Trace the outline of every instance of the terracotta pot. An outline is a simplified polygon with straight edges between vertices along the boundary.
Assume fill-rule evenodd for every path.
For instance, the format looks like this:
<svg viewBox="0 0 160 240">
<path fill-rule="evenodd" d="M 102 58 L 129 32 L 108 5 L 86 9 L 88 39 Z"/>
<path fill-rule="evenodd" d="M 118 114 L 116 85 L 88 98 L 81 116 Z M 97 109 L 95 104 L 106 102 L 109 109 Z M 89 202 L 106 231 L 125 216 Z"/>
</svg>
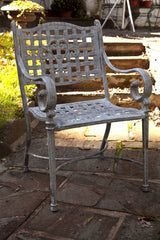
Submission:
<svg viewBox="0 0 160 240">
<path fill-rule="evenodd" d="M 130 3 L 131 7 L 138 7 L 139 5 L 139 0 L 131 0 Z"/>
<path fill-rule="evenodd" d="M 140 1 L 140 6 L 143 7 L 143 1 Z"/>
<path fill-rule="evenodd" d="M 21 12 L 19 11 L 10 11 L 9 15 L 8 16 L 9 19 L 12 20 L 17 21 L 19 25 L 23 28 L 26 27 L 26 26 L 28 22 L 32 22 L 36 20 L 36 16 L 34 12 L 25 12 L 21 15 L 23 16 L 17 17 L 17 15 Z"/>
<path fill-rule="evenodd" d="M 143 2 L 143 7 L 151 7 L 152 3 L 152 1 L 143 1 L 142 4 Z"/>
<path fill-rule="evenodd" d="M 74 11 L 70 10 L 61 10 L 61 17 L 66 18 L 71 18 L 72 16 L 72 12 Z"/>
</svg>

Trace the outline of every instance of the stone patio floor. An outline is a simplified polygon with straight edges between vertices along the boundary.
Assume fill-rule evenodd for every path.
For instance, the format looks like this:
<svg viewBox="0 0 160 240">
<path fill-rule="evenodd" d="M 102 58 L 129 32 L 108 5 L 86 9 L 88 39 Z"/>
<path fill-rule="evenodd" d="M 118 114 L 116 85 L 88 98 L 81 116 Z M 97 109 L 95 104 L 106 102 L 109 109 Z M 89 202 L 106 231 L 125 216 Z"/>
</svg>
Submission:
<svg viewBox="0 0 160 240">
<path fill-rule="evenodd" d="M 160 141 L 154 138 L 154 131 L 150 133 L 149 152 L 149 172 L 150 192 L 146 193 L 141 191 L 143 171 L 142 166 L 128 162 L 120 161 L 116 167 L 113 160 L 103 160 L 99 159 L 87 160 L 67 165 L 57 172 L 57 194 L 59 206 L 59 210 L 56 214 L 50 211 L 50 196 L 48 166 L 48 161 L 30 158 L 30 172 L 23 174 L 23 166 L 24 144 L 19 144 L 9 156 L 0 161 L 0 240 L 10 239 L 19 240 L 73 240 L 135 240 L 139 239 L 152 240 L 156 240 L 160 239 Z M 90 154 L 98 148 L 100 144 L 100 137 L 103 126 L 95 126 L 92 128 L 84 128 L 64 131 L 56 133 L 56 156 L 79 156 L 83 154 Z M 138 161 L 142 160 L 142 144 L 140 138 L 130 139 L 125 131 L 125 124 L 116 127 L 123 130 L 124 136 L 122 139 L 123 148 L 119 156 L 132 158 Z M 33 131 L 32 149 L 39 154 L 47 154 L 47 141 L 43 123 L 39 123 Z M 115 154 L 117 143 L 120 139 L 122 132 L 118 130 L 112 133 L 109 141 L 108 154 L 114 156 Z M 155 132 L 159 131 L 160 128 L 156 128 Z"/>
</svg>

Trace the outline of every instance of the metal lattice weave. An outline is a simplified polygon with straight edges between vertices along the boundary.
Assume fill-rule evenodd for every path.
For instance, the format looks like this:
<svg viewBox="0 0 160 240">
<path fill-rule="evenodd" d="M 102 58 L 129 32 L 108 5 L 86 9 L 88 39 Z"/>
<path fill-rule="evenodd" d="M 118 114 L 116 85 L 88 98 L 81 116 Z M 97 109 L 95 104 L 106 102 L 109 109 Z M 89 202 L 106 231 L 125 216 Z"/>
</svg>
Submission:
<svg viewBox="0 0 160 240">
<path fill-rule="evenodd" d="M 37 27 L 34 31 L 30 29 L 29 30 L 25 29 L 20 32 L 21 46 L 21 51 L 22 57 L 24 61 L 25 66 L 29 74 L 34 76 L 47 75 L 51 76 L 55 81 L 56 85 L 63 85 L 75 83 L 87 79 L 101 78 L 100 55 L 96 53 L 100 52 L 99 51 L 98 36 L 94 30 L 94 28 L 81 28 L 77 26 L 76 27 L 71 24 L 63 25 L 62 24 L 53 29 L 52 25 L 48 24 L 44 27 Z"/>
<path fill-rule="evenodd" d="M 58 104 L 56 107 L 54 121 L 55 122 L 57 126 L 56 125 L 57 130 L 65 129 L 67 128 L 74 127 L 96 124 L 106 122 L 111 122 L 118 121 L 139 119 L 144 117 L 145 115 L 143 111 L 137 109 L 131 108 L 124 108 L 116 106 L 115 106 L 106 100 L 104 99 L 100 99 L 98 100 L 84 101 L 80 102 L 63 104 Z M 37 118 L 42 121 L 46 121 L 46 114 L 40 111 L 38 107 L 34 108 L 30 108 L 29 111 Z"/>
</svg>

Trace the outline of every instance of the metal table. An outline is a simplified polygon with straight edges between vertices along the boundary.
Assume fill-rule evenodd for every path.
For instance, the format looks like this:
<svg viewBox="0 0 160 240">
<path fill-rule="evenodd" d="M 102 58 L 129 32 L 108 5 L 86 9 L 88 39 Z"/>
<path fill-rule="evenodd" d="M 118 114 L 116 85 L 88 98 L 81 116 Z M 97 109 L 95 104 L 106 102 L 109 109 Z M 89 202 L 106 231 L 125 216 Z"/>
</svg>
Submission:
<svg viewBox="0 0 160 240">
<path fill-rule="evenodd" d="M 122 19 L 122 23 L 121 28 L 124 29 L 125 29 L 129 22 L 130 21 L 132 27 L 132 31 L 135 32 L 135 28 L 134 26 L 132 14 L 129 0 L 123 0 L 123 8 Z M 102 25 L 102 29 L 103 28 L 105 24 L 110 17 L 112 13 L 112 12 L 116 6 L 118 4 L 119 0 L 116 0 L 108 15 L 106 17 Z M 126 8 L 126 4 L 127 4 L 129 16 L 127 19 L 125 18 Z"/>
</svg>

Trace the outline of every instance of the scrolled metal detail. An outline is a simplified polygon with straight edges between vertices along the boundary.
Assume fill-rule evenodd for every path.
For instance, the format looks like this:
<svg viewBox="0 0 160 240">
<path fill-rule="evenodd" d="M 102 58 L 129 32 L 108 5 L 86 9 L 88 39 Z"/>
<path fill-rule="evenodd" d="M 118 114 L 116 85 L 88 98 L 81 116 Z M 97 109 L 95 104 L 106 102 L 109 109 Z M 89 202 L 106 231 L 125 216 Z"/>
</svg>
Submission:
<svg viewBox="0 0 160 240">
<path fill-rule="evenodd" d="M 41 111 L 45 111 L 46 107 L 47 97 L 47 91 L 43 89 L 44 90 L 39 91 L 38 94 L 37 99 L 38 97 L 38 105 Z"/>
<path fill-rule="evenodd" d="M 137 101 L 142 101 L 142 95 L 139 94 L 139 90 L 138 89 L 140 86 L 141 85 L 140 82 L 136 81 L 135 81 L 131 83 L 130 90 L 132 98 L 136 100 Z"/>
<path fill-rule="evenodd" d="M 39 108 L 42 112 L 46 112 L 48 117 L 51 117 L 51 115 L 54 115 L 53 112 L 56 106 L 57 99 L 55 83 L 54 82 L 51 78 L 44 76 L 46 77 L 41 77 L 44 84 L 46 88 L 46 89 L 41 90 L 38 94 L 38 104 Z"/>
<path fill-rule="evenodd" d="M 140 85 L 140 82 L 136 81 L 132 82 L 131 85 L 131 94 L 132 98 L 136 100 L 136 101 L 143 102 L 143 106 L 145 106 L 149 104 L 150 104 L 150 102 L 149 98 L 152 92 L 152 83 L 151 78 L 148 73 L 144 70 L 139 68 L 134 68 L 136 69 L 132 69 L 137 72 L 141 75 L 143 82 L 143 91 L 141 95 L 140 95 L 138 87 L 139 89 Z"/>
<path fill-rule="evenodd" d="M 130 73 L 137 72 L 141 75 L 143 82 L 143 92 L 140 96 L 139 89 L 138 89 L 140 86 L 141 85 L 139 81 L 135 81 L 131 83 L 130 89 L 132 98 L 137 101 L 142 102 L 144 103 L 142 104 L 144 105 L 149 104 L 150 101 L 146 101 L 146 98 L 147 100 L 150 96 L 152 92 L 152 81 L 150 75 L 144 70 L 140 68 L 134 68 L 125 70 L 119 69 L 113 66 L 109 59 L 108 58 L 105 52 L 103 54 L 104 59 L 106 63 L 109 67 L 109 68 L 118 73 Z"/>
</svg>

